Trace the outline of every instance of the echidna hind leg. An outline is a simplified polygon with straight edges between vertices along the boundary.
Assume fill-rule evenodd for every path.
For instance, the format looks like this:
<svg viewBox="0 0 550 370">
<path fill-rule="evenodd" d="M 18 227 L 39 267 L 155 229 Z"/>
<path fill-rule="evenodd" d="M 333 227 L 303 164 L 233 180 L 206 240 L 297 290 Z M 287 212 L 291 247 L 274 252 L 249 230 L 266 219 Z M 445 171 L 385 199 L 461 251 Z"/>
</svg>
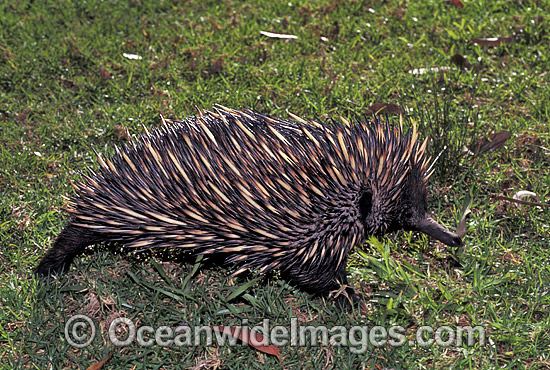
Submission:
<svg viewBox="0 0 550 370">
<path fill-rule="evenodd" d="M 100 235 L 82 227 L 76 226 L 69 222 L 58 236 L 53 245 L 47 252 L 41 260 L 39 264 L 34 270 L 35 274 L 41 278 L 46 277 L 52 274 L 61 274 L 67 270 L 74 257 L 80 253 L 89 245 L 103 241 L 103 239 Z"/>
<path fill-rule="evenodd" d="M 284 274 L 288 279 L 307 291 L 315 294 L 331 296 L 335 298 L 336 302 L 348 308 L 352 306 L 363 306 L 364 304 L 362 295 L 356 291 L 353 287 L 349 286 L 345 267 L 347 263 L 342 263 L 338 269 L 328 269 L 321 271 L 317 271 L 313 273 L 310 271 L 303 271 L 300 269 L 292 269 L 286 270 Z"/>
<path fill-rule="evenodd" d="M 349 285 L 346 272 L 346 263 L 344 263 L 337 269 L 330 269 L 317 273 L 314 278 L 305 273 L 296 271 L 288 271 L 290 279 L 306 290 L 316 294 L 327 295 L 334 298 L 336 304 L 341 306 L 346 309 L 351 309 L 353 306 L 362 310 L 366 310 L 366 305 L 362 295 L 355 289 Z"/>
</svg>

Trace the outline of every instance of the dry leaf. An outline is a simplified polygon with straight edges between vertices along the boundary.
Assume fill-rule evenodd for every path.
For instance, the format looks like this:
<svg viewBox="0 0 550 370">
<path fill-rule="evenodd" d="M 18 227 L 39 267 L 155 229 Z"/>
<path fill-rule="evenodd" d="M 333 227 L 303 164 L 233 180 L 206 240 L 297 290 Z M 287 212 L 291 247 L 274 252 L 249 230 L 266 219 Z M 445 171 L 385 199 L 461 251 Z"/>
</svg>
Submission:
<svg viewBox="0 0 550 370">
<path fill-rule="evenodd" d="M 477 143 L 475 152 L 478 154 L 484 154 L 490 151 L 495 150 L 501 148 L 510 137 L 512 132 L 506 131 L 500 131 L 502 132 L 495 133 L 490 135 L 489 139 L 481 138 Z"/>
<path fill-rule="evenodd" d="M 454 6 L 458 8 L 463 8 L 464 6 L 464 5 L 461 0 L 447 0 L 447 1 L 449 4 Z"/>
<path fill-rule="evenodd" d="M 462 68 L 468 69 L 471 67 L 471 63 L 463 56 L 460 54 L 456 53 L 452 56 L 451 57 L 451 62 Z"/>
<path fill-rule="evenodd" d="M 113 355 L 116 351 L 116 348 L 115 348 L 106 356 L 101 360 L 95 364 L 87 368 L 87 370 L 98 370 L 102 369 L 105 364 Z"/>
<path fill-rule="evenodd" d="M 537 203 L 540 203 L 541 199 L 540 198 L 537 194 L 533 192 L 527 191 L 522 190 L 517 192 L 513 195 L 513 199 L 518 200 L 524 200 L 524 198 L 531 197 L 536 199 Z M 516 203 L 516 205 L 520 210 L 521 208 L 521 204 Z"/>
<path fill-rule="evenodd" d="M 501 37 L 489 38 L 471 38 L 470 41 L 477 44 L 481 46 L 493 47 L 500 46 L 501 43 L 510 43 L 514 40 L 514 36 L 499 36 Z"/>
<path fill-rule="evenodd" d="M 26 118 L 30 112 L 30 107 L 28 107 L 22 112 L 16 115 L 16 120 L 20 122 L 25 121 Z"/>
<path fill-rule="evenodd" d="M 99 298 L 97 294 L 93 292 L 88 293 L 87 301 L 86 308 L 85 308 L 87 315 L 92 316 L 98 313 L 101 308 Z"/>
<path fill-rule="evenodd" d="M 260 34 L 264 36 L 272 38 L 285 39 L 296 39 L 299 38 L 295 35 L 284 34 L 276 33 L 265 31 L 261 31 Z"/>
<path fill-rule="evenodd" d="M 65 87 L 70 88 L 75 88 L 76 86 L 77 85 L 73 82 L 69 80 L 61 79 L 60 80 L 60 81 Z"/>
<path fill-rule="evenodd" d="M 467 217 L 471 212 L 469 208 L 470 206 L 470 204 L 468 204 L 468 205 L 462 216 L 458 226 L 457 229 L 456 233 L 461 239 L 465 236 L 466 232 L 466 219 Z"/>
<path fill-rule="evenodd" d="M 419 75 L 431 72 L 434 73 L 442 72 L 446 72 L 451 70 L 451 67 L 435 67 L 431 68 L 416 68 L 408 71 L 408 73 L 415 75 Z"/>
<path fill-rule="evenodd" d="M 375 114 L 398 114 L 403 112 L 402 108 L 398 105 L 391 103 L 387 103 L 383 102 L 385 103 L 376 103 L 371 106 L 367 109 L 366 114 L 370 115 Z"/>
<path fill-rule="evenodd" d="M 126 58 L 132 60 L 139 60 L 143 58 L 139 55 L 135 54 L 123 53 L 122 55 Z"/>
<path fill-rule="evenodd" d="M 112 78 L 110 74 L 107 70 L 107 69 L 102 66 L 101 65 L 99 73 L 102 80 L 110 80 Z"/>
<path fill-rule="evenodd" d="M 546 203 L 534 202 L 527 201 L 518 198 L 522 197 L 528 196 L 525 194 L 520 194 L 520 196 L 517 196 L 518 193 L 531 193 L 527 195 L 529 195 L 534 194 L 540 202 L 540 198 L 535 194 L 527 191 L 520 191 L 514 195 L 514 198 L 511 198 L 503 196 L 497 196 L 492 199 L 497 200 L 502 200 L 512 202 L 521 205 L 525 205 L 541 207 L 550 207 L 550 204 Z M 516 195 L 517 197 L 518 199 L 516 199 Z"/>
<path fill-rule="evenodd" d="M 275 356 L 280 360 L 280 349 L 273 345 L 264 345 L 264 339 L 266 343 L 268 341 L 261 334 L 252 331 L 245 327 L 238 328 L 227 326 L 212 326 L 211 329 L 235 337 L 241 341 L 241 342 L 245 342 L 243 337 L 246 336 L 247 340 L 246 343 L 255 349 L 261 352 Z"/>
</svg>

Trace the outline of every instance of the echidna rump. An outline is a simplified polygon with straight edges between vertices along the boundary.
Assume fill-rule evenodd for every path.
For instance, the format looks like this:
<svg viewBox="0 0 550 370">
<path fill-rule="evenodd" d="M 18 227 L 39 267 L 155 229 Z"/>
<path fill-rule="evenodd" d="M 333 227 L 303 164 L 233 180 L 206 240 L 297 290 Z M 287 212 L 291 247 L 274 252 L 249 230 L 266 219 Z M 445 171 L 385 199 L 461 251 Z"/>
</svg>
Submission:
<svg viewBox="0 0 550 370">
<path fill-rule="evenodd" d="M 34 271 L 41 276 L 64 271 L 76 255 L 92 244 L 107 241 L 115 241 L 137 250 L 155 247 L 182 248 L 190 253 L 221 256 L 226 263 L 235 265 L 238 271 L 249 269 L 263 273 L 278 269 L 291 282 L 311 291 L 326 293 L 346 283 L 345 271 L 347 256 L 354 245 L 362 243 L 369 236 L 383 234 L 400 229 L 420 231 L 450 246 L 460 246 L 461 239 L 435 222 L 427 211 L 426 182 L 430 175 L 430 161 L 425 152 L 427 141 L 419 142 L 415 127 L 404 134 L 402 127 L 393 127 L 379 119 L 330 122 L 307 121 L 293 116 L 294 121 L 278 119 L 247 110 L 237 111 L 219 106 L 211 112 L 202 112 L 196 117 L 189 117 L 180 122 L 171 122 L 119 150 L 109 159 L 98 158 L 100 169 L 75 185 L 76 195 L 72 200 L 70 220 Z"/>
</svg>

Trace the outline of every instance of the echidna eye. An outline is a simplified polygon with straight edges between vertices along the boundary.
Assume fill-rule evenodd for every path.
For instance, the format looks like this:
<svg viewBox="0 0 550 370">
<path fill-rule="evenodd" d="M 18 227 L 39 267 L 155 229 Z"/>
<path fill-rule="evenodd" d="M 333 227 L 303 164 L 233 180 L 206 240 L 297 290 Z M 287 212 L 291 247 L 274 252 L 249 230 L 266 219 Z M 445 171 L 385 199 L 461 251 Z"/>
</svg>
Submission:
<svg viewBox="0 0 550 370">
<path fill-rule="evenodd" d="M 361 216 L 363 220 L 371 213 L 372 205 L 372 193 L 368 191 L 365 191 L 362 195 L 359 200 L 359 209 Z"/>
</svg>

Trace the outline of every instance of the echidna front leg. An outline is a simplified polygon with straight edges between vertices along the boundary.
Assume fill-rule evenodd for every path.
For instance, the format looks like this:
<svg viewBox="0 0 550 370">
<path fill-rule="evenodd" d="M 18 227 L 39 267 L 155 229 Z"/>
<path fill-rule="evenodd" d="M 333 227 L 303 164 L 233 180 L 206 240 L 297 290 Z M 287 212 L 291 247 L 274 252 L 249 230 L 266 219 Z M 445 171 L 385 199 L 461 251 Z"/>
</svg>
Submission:
<svg viewBox="0 0 550 370">
<path fill-rule="evenodd" d="M 100 235 L 82 227 L 76 226 L 69 221 L 57 238 L 52 246 L 41 260 L 39 265 L 33 270 L 38 277 L 43 278 L 53 274 L 61 274 L 67 270 L 74 257 L 83 251 L 87 246 L 105 240 Z"/>
<path fill-rule="evenodd" d="M 348 281 L 345 267 L 342 267 L 338 273 L 337 285 L 336 283 L 329 293 L 329 295 L 335 298 L 336 303 L 339 304 L 349 310 L 352 306 L 358 307 L 362 310 L 366 310 L 366 305 L 363 297 L 356 289 L 349 285 Z"/>
</svg>

